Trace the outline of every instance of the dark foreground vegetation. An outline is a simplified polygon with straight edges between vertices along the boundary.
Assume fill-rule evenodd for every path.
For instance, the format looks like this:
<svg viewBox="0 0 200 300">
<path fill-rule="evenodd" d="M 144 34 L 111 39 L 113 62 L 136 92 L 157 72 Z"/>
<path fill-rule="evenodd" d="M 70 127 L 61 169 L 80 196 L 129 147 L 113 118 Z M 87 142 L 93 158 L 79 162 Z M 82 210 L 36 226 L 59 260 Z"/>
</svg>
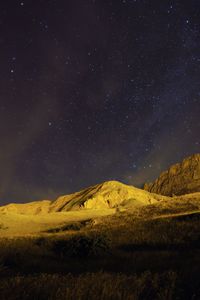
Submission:
<svg viewBox="0 0 200 300">
<path fill-rule="evenodd" d="M 115 300 L 124 299 L 200 299 L 200 219 L 198 214 L 165 218 L 149 219 L 134 218 L 130 215 L 123 216 L 119 213 L 116 217 L 108 219 L 103 223 L 93 227 L 81 228 L 71 226 L 61 234 L 50 234 L 35 238 L 5 239 L 0 239 L 0 300 L 19 299 L 82 299 L 111 299 Z"/>
</svg>

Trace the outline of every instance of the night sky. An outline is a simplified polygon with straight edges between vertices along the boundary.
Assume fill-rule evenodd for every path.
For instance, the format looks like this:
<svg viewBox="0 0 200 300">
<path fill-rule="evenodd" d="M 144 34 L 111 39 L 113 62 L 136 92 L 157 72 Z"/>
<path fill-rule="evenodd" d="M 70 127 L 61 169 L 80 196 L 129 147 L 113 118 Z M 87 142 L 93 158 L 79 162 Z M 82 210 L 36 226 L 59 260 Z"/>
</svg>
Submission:
<svg viewBox="0 0 200 300">
<path fill-rule="evenodd" d="M 43 199 L 53 199 L 60 195 L 77 191 L 82 188 L 108 180 L 117 180 L 140 187 L 146 181 L 151 181 L 172 164 L 181 160 L 186 156 L 199 152 L 200 138 L 200 0 L 186 0 L 172 1 L 148 0 L 37 0 L 11 1 L 7 0 L 0 3 L 0 139 L 0 203 L 27 201 Z"/>
</svg>

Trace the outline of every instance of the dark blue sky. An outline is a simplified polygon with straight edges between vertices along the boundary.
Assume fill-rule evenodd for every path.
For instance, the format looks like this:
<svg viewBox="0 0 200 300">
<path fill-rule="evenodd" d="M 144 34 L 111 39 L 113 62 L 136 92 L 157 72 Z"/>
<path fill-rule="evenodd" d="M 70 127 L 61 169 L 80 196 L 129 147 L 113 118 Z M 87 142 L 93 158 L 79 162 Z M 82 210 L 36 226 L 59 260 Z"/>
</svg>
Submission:
<svg viewBox="0 0 200 300">
<path fill-rule="evenodd" d="M 1 67 L 0 86 L 0 139 L 1 143 L 0 158 L 0 198 L 2 204 L 7 202 L 54 198 L 59 195 L 76 191 L 84 187 L 112 179 L 139 186 L 146 181 L 151 181 L 170 165 L 181 160 L 186 156 L 199 152 L 200 132 L 200 1 L 116 0 L 75 0 L 71 1 L 57 0 L 32 0 L 0 2 L 0 63 Z"/>
</svg>

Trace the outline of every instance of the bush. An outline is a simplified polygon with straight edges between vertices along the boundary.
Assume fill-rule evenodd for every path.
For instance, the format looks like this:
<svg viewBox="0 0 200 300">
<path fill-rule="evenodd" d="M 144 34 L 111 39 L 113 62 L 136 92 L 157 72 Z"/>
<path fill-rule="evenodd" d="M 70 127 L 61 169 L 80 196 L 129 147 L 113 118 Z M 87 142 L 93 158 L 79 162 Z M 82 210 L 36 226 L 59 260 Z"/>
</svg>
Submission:
<svg viewBox="0 0 200 300">
<path fill-rule="evenodd" d="M 110 240 L 107 235 L 98 233 L 93 233 L 89 235 L 78 235 L 72 237 L 68 239 L 60 239 L 53 242 L 52 248 L 53 252 L 63 257 L 77 257 L 81 258 L 85 257 L 98 256 L 103 254 L 109 251 L 110 247 Z"/>
</svg>

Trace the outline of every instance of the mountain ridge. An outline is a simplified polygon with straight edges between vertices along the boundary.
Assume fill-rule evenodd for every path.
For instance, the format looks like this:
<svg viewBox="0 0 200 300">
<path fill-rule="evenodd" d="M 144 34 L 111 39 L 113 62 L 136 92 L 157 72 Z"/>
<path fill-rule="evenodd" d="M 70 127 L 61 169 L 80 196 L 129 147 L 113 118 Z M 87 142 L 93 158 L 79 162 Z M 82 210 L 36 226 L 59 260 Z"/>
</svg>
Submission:
<svg viewBox="0 0 200 300">
<path fill-rule="evenodd" d="M 90 187 L 89 187 L 75 193 L 58 197 L 56 200 L 51 201 L 47 200 L 41 201 L 37 201 L 24 204 L 15 204 L 13 203 L 0 207 L 0 212 L 11 212 L 23 214 L 35 214 L 46 213 L 63 212 L 80 210 L 85 209 L 109 209 L 123 207 L 134 206 L 134 207 L 151 204 L 166 198 L 162 196 L 153 194 L 138 188 L 116 181 L 107 181 Z"/>
<path fill-rule="evenodd" d="M 159 177 L 155 181 L 151 183 L 147 183 L 144 185 L 144 189 L 150 192 L 167 196 L 180 195 L 188 194 L 196 192 L 200 192 L 200 153 L 197 153 L 185 158 L 182 162 L 173 165 L 167 170 L 161 173 Z"/>
<path fill-rule="evenodd" d="M 88 209 L 97 209 L 101 210 L 106 209 L 113 209 L 143 206 L 159 202 L 163 200 L 170 201 L 172 196 L 179 196 L 196 192 L 200 192 L 200 154 L 195 154 L 186 158 L 180 163 L 174 164 L 166 171 L 162 172 L 158 178 L 152 183 L 144 185 L 144 189 L 140 189 L 133 186 L 122 183 L 118 181 L 106 181 L 86 188 L 74 193 L 67 195 L 63 195 L 52 201 L 50 200 L 44 200 L 31 202 L 22 204 L 18 203 L 11 203 L 0 207 L 0 212 L 4 213 L 29 214 L 33 215 L 60 212 L 76 211 Z"/>
</svg>

